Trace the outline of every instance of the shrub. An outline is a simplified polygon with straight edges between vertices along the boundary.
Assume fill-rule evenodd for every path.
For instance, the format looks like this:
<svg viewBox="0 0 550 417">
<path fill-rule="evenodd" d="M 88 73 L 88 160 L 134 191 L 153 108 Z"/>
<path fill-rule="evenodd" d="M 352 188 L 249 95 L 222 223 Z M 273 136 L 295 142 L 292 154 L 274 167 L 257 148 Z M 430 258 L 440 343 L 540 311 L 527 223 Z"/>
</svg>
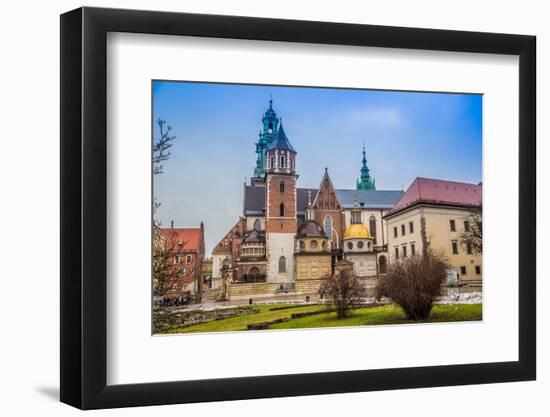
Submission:
<svg viewBox="0 0 550 417">
<path fill-rule="evenodd" d="M 359 303 L 361 299 L 365 296 L 366 292 L 364 287 L 359 280 L 351 270 L 343 270 L 339 272 L 336 272 L 325 280 L 320 287 L 320 292 L 331 300 L 334 306 L 339 319 L 343 319 L 349 316 L 350 309 L 355 305 Z"/>
<path fill-rule="evenodd" d="M 428 250 L 424 254 L 401 259 L 389 265 L 387 276 L 379 279 L 376 289 L 376 298 L 387 297 L 400 306 L 409 320 L 420 320 L 428 318 L 435 300 L 440 294 L 442 284 L 446 277 L 449 266 L 444 257 Z"/>
</svg>

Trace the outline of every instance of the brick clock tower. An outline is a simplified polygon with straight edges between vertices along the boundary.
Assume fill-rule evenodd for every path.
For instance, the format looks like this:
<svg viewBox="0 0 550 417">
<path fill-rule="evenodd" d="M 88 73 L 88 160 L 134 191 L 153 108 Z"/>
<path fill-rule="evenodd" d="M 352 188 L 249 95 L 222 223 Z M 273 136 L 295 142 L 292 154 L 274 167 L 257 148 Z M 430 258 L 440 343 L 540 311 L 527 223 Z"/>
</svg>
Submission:
<svg viewBox="0 0 550 417">
<path fill-rule="evenodd" d="M 296 152 L 289 141 L 281 121 L 276 135 L 267 150 L 265 163 L 266 203 L 266 246 L 268 262 L 267 271 L 267 282 L 293 282 L 294 256 L 294 241 L 297 229 L 296 178 Z"/>
</svg>

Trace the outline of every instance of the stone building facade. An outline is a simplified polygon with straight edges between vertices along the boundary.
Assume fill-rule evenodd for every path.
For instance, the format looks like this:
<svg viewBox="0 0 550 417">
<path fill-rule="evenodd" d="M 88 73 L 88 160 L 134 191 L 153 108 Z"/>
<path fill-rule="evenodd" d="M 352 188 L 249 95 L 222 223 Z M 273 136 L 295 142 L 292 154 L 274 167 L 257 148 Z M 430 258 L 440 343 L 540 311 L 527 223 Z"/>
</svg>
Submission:
<svg viewBox="0 0 550 417">
<path fill-rule="evenodd" d="M 199 228 L 181 228 L 172 226 L 168 228 L 161 228 L 155 227 L 153 247 L 154 253 L 154 269 L 158 261 L 162 263 L 162 287 L 158 295 L 166 299 L 175 300 L 181 300 L 186 297 L 192 298 L 199 294 L 202 271 L 202 265 L 205 254 L 204 225 L 202 221 Z M 160 251 L 161 245 L 165 247 Z M 157 279 L 157 289 L 159 284 Z"/>
<path fill-rule="evenodd" d="M 462 237 L 464 233 L 475 226 L 472 222 L 472 216 L 481 216 L 482 210 L 482 185 L 423 178 L 417 178 L 410 186 L 400 200 L 396 203 L 395 208 L 384 216 L 388 230 L 388 249 L 390 257 L 390 261 L 422 253 L 428 245 L 434 250 L 444 255 L 448 260 L 456 272 L 459 281 L 471 287 L 481 286 L 482 280 L 482 255 L 464 243 Z"/>
<path fill-rule="evenodd" d="M 355 189 L 336 189 L 326 166 L 317 188 L 300 188 L 298 152 L 293 146 L 270 100 L 268 108 L 262 118 L 262 125 L 256 145 L 256 164 L 251 182 L 243 184 L 243 212 L 214 248 L 211 263 L 211 282 L 203 288 L 203 301 L 226 300 L 240 302 L 283 299 L 314 300 L 319 297 L 319 288 L 323 279 L 339 268 L 351 268 L 372 290 L 377 279 L 385 274 L 391 261 L 402 257 L 421 253 L 423 246 L 422 234 L 428 236 L 433 247 L 442 248 L 449 254 L 461 278 L 474 284 L 481 281 L 481 256 L 470 254 L 467 248 L 454 253 L 464 216 L 472 209 L 481 209 L 481 186 L 433 180 L 416 179 L 405 194 L 402 190 L 378 190 L 367 164 L 366 151 L 363 145 L 360 173 Z M 458 187 L 456 196 L 451 198 L 449 189 L 445 196 L 414 191 L 432 187 Z M 455 221 L 455 230 L 450 229 L 451 221 Z"/>
<path fill-rule="evenodd" d="M 383 216 L 404 193 L 398 190 L 377 190 L 368 170 L 364 147 L 360 179 L 355 190 L 336 189 L 326 167 L 322 176 L 319 187 L 314 189 L 300 188 L 298 184 L 299 172 L 298 155 L 278 118 L 270 100 L 269 106 L 262 118 L 262 127 L 256 147 L 256 166 L 249 184 L 243 186 L 243 212 L 239 219 L 214 248 L 212 260 L 212 289 L 218 289 L 221 299 L 244 299 L 249 295 L 254 298 L 269 297 L 274 298 L 286 296 L 311 299 L 317 296 L 319 286 L 323 278 L 334 272 L 334 265 L 345 257 L 343 246 L 345 232 L 351 224 L 351 213 L 353 209 L 360 213 L 358 217 L 369 234 L 370 247 L 368 255 L 360 254 L 360 266 L 369 260 L 363 275 L 368 276 L 386 270 L 377 266 L 380 255 L 382 263 L 386 264 L 387 246 L 383 237 L 385 229 Z M 359 254 L 349 254 L 350 259 Z M 371 236 L 369 227 L 374 228 Z"/>
</svg>

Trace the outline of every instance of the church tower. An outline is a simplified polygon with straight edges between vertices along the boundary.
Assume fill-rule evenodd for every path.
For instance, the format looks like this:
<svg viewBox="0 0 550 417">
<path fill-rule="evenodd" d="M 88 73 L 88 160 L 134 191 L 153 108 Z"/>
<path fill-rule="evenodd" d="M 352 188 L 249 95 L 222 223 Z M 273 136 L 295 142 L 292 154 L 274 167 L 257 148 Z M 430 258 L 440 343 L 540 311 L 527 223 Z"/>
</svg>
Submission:
<svg viewBox="0 0 550 417">
<path fill-rule="evenodd" d="M 367 165 L 366 153 L 364 143 L 363 145 L 363 149 L 362 153 L 363 155 L 360 179 L 357 180 L 357 184 L 356 189 L 359 190 L 376 190 L 374 178 L 370 178 L 369 169 Z"/>
<path fill-rule="evenodd" d="M 278 127 L 277 134 L 268 147 L 266 154 L 265 177 L 266 191 L 266 248 L 268 261 L 267 276 L 268 282 L 290 282 L 294 280 L 294 241 L 297 229 L 297 203 L 296 199 L 297 191 L 296 184 L 297 180 L 296 169 L 296 152 L 287 137 L 281 121 Z"/>
<path fill-rule="evenodd" d="M 256 166 L 254 170 L 253 179 L 254 182 L 259 182 L 263 181 L 265 172 L 265 158 L 267 149 L 277 134 L 279 123 L 275 112 L 272 107 L 273 102 L 271 98 L 269 101 L 269 107 L 264 114 L 262 121 L 262 128 L 259 133 L 258 141 L 256 144 L 256 152 L 257 156 L 256 161 Z"/>
</svg>

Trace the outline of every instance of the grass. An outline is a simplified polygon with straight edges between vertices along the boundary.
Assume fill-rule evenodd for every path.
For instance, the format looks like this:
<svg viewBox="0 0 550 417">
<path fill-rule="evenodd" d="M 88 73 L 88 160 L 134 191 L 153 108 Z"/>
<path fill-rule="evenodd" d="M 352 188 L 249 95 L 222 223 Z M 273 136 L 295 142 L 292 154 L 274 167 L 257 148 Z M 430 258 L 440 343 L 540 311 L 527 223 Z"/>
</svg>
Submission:
<svg viewBox="0 0 550 417">
<path fill-rule="evenodd" d="M 428 319 L 423 321 L 408 321 L 400 308 L 394 305 L 390 305 L 375 307 L 358 309 L 354 310 L 351 316 L 342 320 L 337 319 L 336 313 L 328 313 L 310 316 L 272 325 L 268 329 L 286 329 L 354 326 L 401 324 L 427 322 L 449 322 L 481 320 L 482 316 L 482 304 L 457 304 L 453 305 L 438 305 L 434 307 Z"/>
<path fill-rule="evenodd" d="M 408 321 L 398 306 L 394 305 L 383 305 L 385 306 L 368 307 L 356 309 L 349 318 L 338 320 L 335 313 L 325 313 L 294 319 L 280 323 L 270 325 L 268 329 L 287 329 L 310 328 L 349 326 L 377 325 L 419 323 Z M 189 326 L 171 329 L 165 333 L 219 332 L 224 331 L 238 331 L 247 330 L 247 324 L 264 322 L 284 318 L 290 318 L 292 313 L 316 311 L 323 307 L 316 305 L 310 305 L 283 310 L 269 311 L 275 305 L 255 305 L 260 311 L 256 313 L 243 315 Z M 482 319 L 482 304 L 454 304 L 452 305 L 438 305 L 434 307 L 429 318 L 421 322 L 444 322 L 473 321 Z"/>
<path fill-rule="evenodd" d="M 269 311 L 272 308 L 283 306 L 270 304 L 262 305 L 258 304 L 253 307 L 259 309 L 259 313 L 245 314 L 225 319 L 217 320 L 183 327 L 171 329 L 163 333 L 182 333 L 205 332 L 236 331 L 247 330 L 248 324 L 263 322 L 283 318 L 290 318 L 293 313 L 299 312 L 316 311 L 323 307 L 316 305 L 306 305 L 306 306 L 273 311 Z"/>
</svg>

